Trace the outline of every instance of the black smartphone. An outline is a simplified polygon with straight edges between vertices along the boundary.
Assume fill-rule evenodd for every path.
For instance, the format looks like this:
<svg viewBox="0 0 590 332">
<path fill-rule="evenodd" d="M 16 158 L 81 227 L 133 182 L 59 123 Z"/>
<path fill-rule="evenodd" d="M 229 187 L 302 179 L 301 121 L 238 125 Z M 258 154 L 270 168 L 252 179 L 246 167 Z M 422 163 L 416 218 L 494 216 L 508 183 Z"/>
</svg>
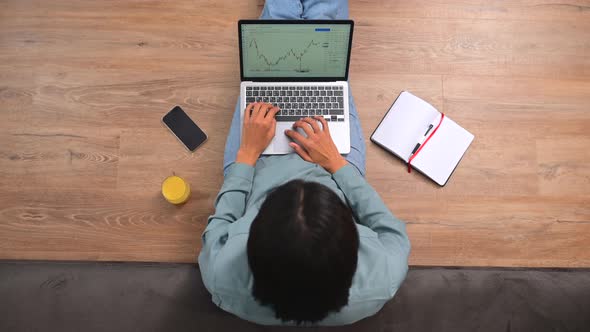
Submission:
<svg viewBox="0 0 590 332">
<path fill-rule="evenodd" d="M 163 122 L 171 131 L 186 147 L 186 148 L 192 152 L 203 143 L 207 140 L 207 136 L 190 118 L 179 106 L 176 106 L 163 117 Z"/>
</svg>

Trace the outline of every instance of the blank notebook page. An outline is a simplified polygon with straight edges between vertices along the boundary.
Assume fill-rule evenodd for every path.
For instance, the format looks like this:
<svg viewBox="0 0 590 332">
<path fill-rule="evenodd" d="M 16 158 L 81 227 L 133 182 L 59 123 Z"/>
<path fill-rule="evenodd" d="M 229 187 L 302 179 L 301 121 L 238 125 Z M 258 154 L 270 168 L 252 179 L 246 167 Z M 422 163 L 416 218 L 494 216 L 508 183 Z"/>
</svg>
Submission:
<svg viewBox="0 0 590 332">
<path fill-rule="evenodd" d="M 446 116 L 436 132 L 413 160 L 412 165 L 440 185 L 443 186 L 447 181 L 474 138 L 473 135 Z"/>
<path fill-rule="evenodd" d="M 430 123 L 440 113 L 426 102 L 404 90 L 396 100 L 372 136 L 372 139 L 399 157 L 406 162 L 418 140 L 425 131 Z"/>
</svg>

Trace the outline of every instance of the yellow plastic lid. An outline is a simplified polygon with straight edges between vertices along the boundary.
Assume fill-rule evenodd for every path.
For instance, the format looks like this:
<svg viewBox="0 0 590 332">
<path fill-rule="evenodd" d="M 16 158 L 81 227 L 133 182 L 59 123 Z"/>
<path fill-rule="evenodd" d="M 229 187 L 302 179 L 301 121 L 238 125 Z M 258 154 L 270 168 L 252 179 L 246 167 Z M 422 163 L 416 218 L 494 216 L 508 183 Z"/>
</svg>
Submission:
<svg viewBox="0 0 590 332">
<path fill-rule="evenodd" d="M 180 204 L 185 202 L 188 198 L 190 194 L 190 188 L 188 184 L 185 180 L 178 176 L 171 176 L 166 178 L 162 184 L 162 193 L 165 199 L 171 203 L 176 204 Z"/>
</svg>

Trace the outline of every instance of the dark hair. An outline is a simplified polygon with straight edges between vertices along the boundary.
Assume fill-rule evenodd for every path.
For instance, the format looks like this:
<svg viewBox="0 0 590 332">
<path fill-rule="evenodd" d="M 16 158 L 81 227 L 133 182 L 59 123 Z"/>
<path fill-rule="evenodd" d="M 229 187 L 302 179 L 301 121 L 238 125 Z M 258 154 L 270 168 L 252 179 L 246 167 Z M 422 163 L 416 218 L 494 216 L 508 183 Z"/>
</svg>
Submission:
<svg viewBox="0 0 590 332">
<path fill-rule="evenodd" d="M 298 324 L 305 322 L 318 322 L 332 312 L 338 311 L 348 303 L 349 291 L 356 268 L 359 243 L 358 233 L 350 208 L 329 188 L 319 183 L 294 180 L 278 187 L 268 194 L 251 226 L 247 247 L 248 260 L 253 276 L 253 295 L 260 304 L 269 306 L 274 309 L 276 317 L 284 321 L 294 321 Z"/>
</svg>

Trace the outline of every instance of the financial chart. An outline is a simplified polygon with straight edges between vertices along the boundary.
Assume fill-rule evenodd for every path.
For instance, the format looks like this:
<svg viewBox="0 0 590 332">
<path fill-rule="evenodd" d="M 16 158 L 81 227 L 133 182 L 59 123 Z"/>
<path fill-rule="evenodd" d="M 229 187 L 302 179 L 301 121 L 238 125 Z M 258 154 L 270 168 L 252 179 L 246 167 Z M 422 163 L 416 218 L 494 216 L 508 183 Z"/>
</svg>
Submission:
<svg viewBox="0 0 590 332">
<path fill-rule="evenodd" d="M 323 24 L 315 25 L 289 24 L 243 24 L 242 29 L 242 60 L 245 77 L 344 77 L 346 69 L 350 31 L 350 25 Z"/>
</svg>

